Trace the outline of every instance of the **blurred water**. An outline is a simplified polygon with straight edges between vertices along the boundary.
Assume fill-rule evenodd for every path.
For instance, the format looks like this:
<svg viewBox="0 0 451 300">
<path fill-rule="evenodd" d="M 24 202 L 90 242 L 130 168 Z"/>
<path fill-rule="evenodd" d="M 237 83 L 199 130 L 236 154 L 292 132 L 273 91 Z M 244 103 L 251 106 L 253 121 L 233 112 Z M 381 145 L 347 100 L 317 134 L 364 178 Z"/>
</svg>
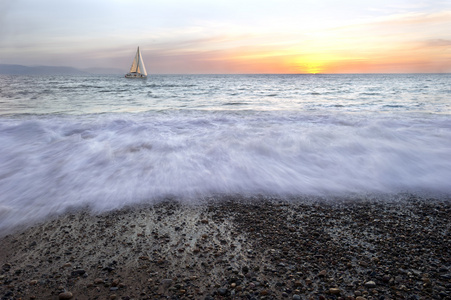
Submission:
<svg viewBox="0 0 451 300">
<path fill-rule="evenodd" d="M 235 195 L 318 196 L 335 196 L 410 193 L 451 196 L 451 76 L 442 74 L 418 75 L 182 75 L 153 76 L 145 80 L 133 80 L 110 76 L 77 77 L 0 76 L 0 231 L 17 225 L 42 219 L 51 214 L 62 213 L 70 208 L 87 206 L 100 212 L 138 203 L 153 203 L 168 197 L 175 197 L 181 201 L 197 203 L 206 197 L 219 194 Z"/>
</svg>

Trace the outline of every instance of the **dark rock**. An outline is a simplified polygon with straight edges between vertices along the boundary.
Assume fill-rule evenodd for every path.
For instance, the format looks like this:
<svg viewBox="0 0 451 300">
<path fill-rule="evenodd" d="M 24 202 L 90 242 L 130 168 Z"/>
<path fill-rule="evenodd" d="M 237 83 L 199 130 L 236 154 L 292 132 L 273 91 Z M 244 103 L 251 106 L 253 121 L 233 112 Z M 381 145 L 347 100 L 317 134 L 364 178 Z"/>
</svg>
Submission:
<svg viewBox="0 0 451 300">
<path fill-rule="evenodd" d="M 223 296 L 227 295 L 228 291 L 227 288 L 219 288 L 218 290 L 218 294 L 222 296 Z"/>
<path fill-rule="evenodd" d="M 161 285 L 165 285 L 168 286 L 172 284 L 173 280 L 171 279 L 163 279 L 161 283 L 163 284 Z"/>
<path fill-rule="evenodd" d="M 73 296 L 74 295 L 70 292 L 66 292 L 59 294 L 58 298 L 60 299 L 58 300 L 67 300 L 72 298 Z"/>
<path fill-rule="evenodd" d="M 76 277 L 84 275 L 87 272 L 83 269 L 79 269 L 72 271 L 71 274 L 72 277 Z"/>
<path fill-rule="evenodd" d="M 111 272 L 115 270 L 115 268 L 110 266 L 106 266 L 108 267 L 104 267 L 102 270 L 104 271 Z"/>
<path fill-rule="evenodd" d="M 369 281 L 367 282 L 363 285 L 367 288 L 374 288 L 376 287 L 376 283 L 373 281 Z"/>
<path fill-rule="evenodd" d="M 2 269 L 7 272 L 8 271 L 11 269 L 11 265 L 7 263 L 3 265 Z"/>
</svg>

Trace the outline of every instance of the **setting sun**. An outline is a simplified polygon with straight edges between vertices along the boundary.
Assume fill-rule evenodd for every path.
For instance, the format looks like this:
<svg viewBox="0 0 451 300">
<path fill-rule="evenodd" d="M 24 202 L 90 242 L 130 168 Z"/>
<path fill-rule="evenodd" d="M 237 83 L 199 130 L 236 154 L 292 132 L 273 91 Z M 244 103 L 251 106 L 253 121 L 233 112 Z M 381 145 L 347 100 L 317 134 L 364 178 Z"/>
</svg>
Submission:
<svg viewBox="0 0 451 300">
<path fill-rule="evenodd" d="M 327 72 L 327 68 L 328 62 L 332 60 L 333 59 L 329 58 L 318 56 L 307 56 L 305 57 L 295 58 L 293 64 L 298 73 L 307 73 L 312 74 L 323 73 Z"/>
</svg>

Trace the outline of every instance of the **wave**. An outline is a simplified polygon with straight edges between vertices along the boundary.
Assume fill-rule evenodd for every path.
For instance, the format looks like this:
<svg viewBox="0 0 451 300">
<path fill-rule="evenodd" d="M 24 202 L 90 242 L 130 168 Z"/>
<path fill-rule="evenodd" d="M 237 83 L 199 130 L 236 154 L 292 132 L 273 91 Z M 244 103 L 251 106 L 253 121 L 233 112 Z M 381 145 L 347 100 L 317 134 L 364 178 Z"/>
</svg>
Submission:
<svg viewBox="0 0 451 300">
<path fill-rule="evenodd" d="M 1 119 L 0 125 L 0 230 L 63 212 L 70 208 L 90 206 L 94 211 L 100 212 L 138 203 L 153 203 L 167 197 L 175 197 L 187 203 L 194 203 L 205 197 L 221 194 L 296 196 L 341 196 L 374 193 L 427 193 L 451 195 L 451 119 L 446 116 L 407 115 L 396 118 L 384 116 L 329 115 L 280 112 L 165 111 L 136 114 L 108 114 L 73 117 L 46 116 L 23 119 Z"/>
</svg>

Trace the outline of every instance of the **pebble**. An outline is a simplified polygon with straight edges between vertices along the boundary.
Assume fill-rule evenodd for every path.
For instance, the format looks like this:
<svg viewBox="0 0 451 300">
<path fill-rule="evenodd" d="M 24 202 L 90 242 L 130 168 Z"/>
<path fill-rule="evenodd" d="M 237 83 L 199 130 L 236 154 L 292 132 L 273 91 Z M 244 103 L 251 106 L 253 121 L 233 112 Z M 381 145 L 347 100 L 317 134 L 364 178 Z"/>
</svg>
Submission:
<svg viewBox="0 0 451 300">
<path fill-rule="evenodd" d="M 163 279 L 161 283 L 163 285 L 171 285 L 173 281 L 172 279 Z"/>
<path fill-rule="evenodd" d="M 376 287 L 376 283 L 373 281 L 369 281 L 367 282 L 363 285 L 367 288 L 374 288 Z"/>
<path fill-rule="evenodd" d="M 59 297 L 59 300 L 67 300 L 72 298 L 73 296 L 74 295 L 70 292 L 63 292 L 65 293 L 60 293 L 58 297 Z"/>
<path fill-rule="evenodd" d="M 96 278 L 95 280 L 94 278 L 94 284 L 103 284 L 104 282 L 104 280 L 100 278 Z"/>
<path fill-rule="evenodd" d="M 119 279 L 114 279 L 112 282 L 112 286 L 115 287 L 119 285 L 120 281 Z"/>
<path fill-rule="evenodd" d="M 219 295 L 224 296 L 226 295 L 228 290 L 225 288 L 219 288 L 218 291 Z"/>
<path fill-rule="evenodd" d="M 84 275 L 87 272 L 83 269 L 79 269 L 72 271 L 71 274 L 72 277 L 75 277 Z"/>
<path fill-rule="evenodd" d="M 330 288 L 329 291 L 330 294 L 337 295 L 341 293 L 341 290 L 338 288 Z"/>
<path fill-rule="evenodd" d="M 294 294 L 292 299 L 295 300 L 301 300 L 301 296 L 297 294 Z"/>
</svg>

